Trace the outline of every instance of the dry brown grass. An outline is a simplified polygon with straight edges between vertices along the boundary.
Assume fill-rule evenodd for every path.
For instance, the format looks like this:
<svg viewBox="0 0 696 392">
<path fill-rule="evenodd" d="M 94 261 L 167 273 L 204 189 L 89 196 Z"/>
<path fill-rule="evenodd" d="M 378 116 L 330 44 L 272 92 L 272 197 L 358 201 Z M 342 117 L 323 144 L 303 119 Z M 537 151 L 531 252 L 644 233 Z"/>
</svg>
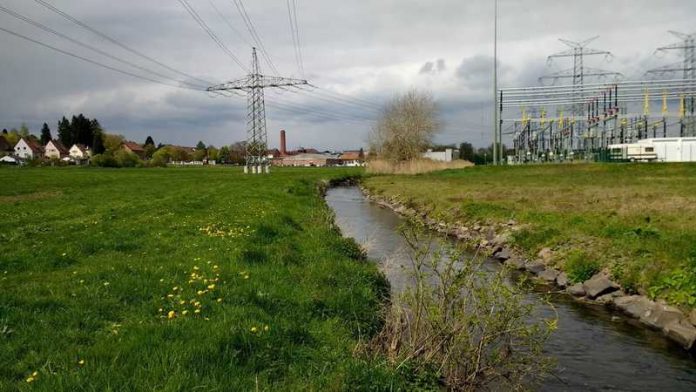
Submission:
<svg viewBox="0 0 696 392">
<path fill-rule="evenodd" d="M 366 169 L 368 173 L 375 174 L 406 174 L 410 175 L 444 170 L 449 169 L 460 169 L 474 166 L 472 162 L 461 160 L 457 160 L 450 162 L 440 162 L 427 159 L 414 160 L 396 163 L 385 160 L 373 160 L 368 162 Z"/>
</svg>

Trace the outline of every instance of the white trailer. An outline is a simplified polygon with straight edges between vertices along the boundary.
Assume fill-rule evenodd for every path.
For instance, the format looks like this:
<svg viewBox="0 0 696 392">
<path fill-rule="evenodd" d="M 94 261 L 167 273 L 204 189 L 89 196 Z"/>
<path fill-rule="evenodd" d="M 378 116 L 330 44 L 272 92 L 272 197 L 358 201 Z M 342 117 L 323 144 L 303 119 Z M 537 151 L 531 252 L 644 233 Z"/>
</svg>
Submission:
<svg viewBox="0 0 696 392">
<path fill-rule="evenodd" d="M 657 156 L 657 160 L 663 162 L 696 162 L 696 137 L 683 137 L 679 138 L 658 138 L 639 140 L 637 144 L 653 147 Z"/>
<path fill-rule="evenodd" d="M 610 159 L 614 161 L 647 162 L 657 161 L 658 157 L 652 144 L 642 143 L 634 143 L 630 144 L 619 144 L 609 145 Z"/>
</svg>

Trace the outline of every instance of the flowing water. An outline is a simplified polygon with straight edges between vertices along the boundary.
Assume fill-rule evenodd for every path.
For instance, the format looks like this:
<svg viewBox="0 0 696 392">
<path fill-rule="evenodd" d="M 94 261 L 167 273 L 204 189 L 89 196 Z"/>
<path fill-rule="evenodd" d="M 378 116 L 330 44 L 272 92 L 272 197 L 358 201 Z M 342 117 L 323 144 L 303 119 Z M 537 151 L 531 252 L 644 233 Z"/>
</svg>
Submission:
<svg viewBox="0 0 696 392">
<path fill-rule="evenodd" d="M 551 297 L 558 314 L 558 328 L 547 343 L 546 351 L 556 359 L 557 365 L 554 375 L 548 378 L 541 389 L 545 391 L 685 391 L 696 392 L 696 359 L 666 339 L 659 333 L 645 329 L 633 320 L 599 306 L 580 304 L 562 293 Z M 402 220 L 398 215 L 367 200 L 357 187 L 336 187 L 328 191 L 326 201 L 335 213 L 337 223 L 345 236 L 353 238 L 367 249 L 368 257 L 378 262 L 381 269 L 397 292 L 410 282 L 404 266 L 408 263 L 405 257 L 407 248 L 397 229 Z M 539 306 L 542 316 L 551 317 L 551 309 Z M 499 268 L 498 262 L 491 262 L 488 268 Z M 539 294 L 531 293 L 540 303 Z"/>
</svg>

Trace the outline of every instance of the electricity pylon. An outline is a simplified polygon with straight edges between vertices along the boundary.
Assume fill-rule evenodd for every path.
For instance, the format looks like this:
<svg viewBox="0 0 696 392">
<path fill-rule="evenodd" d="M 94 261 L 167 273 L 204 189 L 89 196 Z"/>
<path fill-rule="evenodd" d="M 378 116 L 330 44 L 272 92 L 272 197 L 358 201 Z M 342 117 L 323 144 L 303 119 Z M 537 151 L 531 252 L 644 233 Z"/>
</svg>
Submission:
<svg viewBox="0 0 696 392">
<path fill-rule="evenodd" d="M 649 75 L 663 76 L 669 73 L 683 72 L 683 79 L 689 81 L 696 80 L 696 33 L 692 34 L 686 34 L 673 31 L 668 32 L 682 40 L 683 41 L 657 49 L 656 52 L 666 52 L 670 50 L 683 50 L 683 64 L 675 64 L 650 70 L 645 73 Z"/>
<path fill-rule="evenodd" d="M 264 96 L 264 88 L 277 88 L 298 86 L 309 84 L 306 80 L 295 79 L 280 77 L 266 76 L 261 73 L 256 51 L 256 48 L 252 48 L 252 63 L 251 72 L 247 77 L 207 88 L 209 92 L 240 91 L 246 92 L 248 105 L 247 124 L 247 140 L 244 172 L 258 174 L 270 172 L 267 150 L 267 141 L 266 120 Z"/>
<path fill-rule="evenodd" d="M 588 56 L 603 55 L 607 58 L 611 58 L 612 54 L 608 51 L 589 48 L 586 45 L 600 37 L 596 36 L 581 42 L 575 42 L 563 39 L 558 40 L 570 47 L 570 49 L 548 56 L 547 62 L 550 64 L 555 58 L 573 57 L 573 67 L 553 74 L 543 76 L 539 78 L 540 84 L 547 80 L 552 80 L 552 84 L 561 79 L 572 79 L 572 84 L 574 88 L 576 101 L 583 96 L 582 91 L 584 83 L 586 77 L 603 78 L 610 76 L 617 78 L 623 76 L 620 73 L 591 68 L 584 66 L 584 58 Z M 582 104 L 573 105 L 573 115 L 581 115 L 583 108 Z"/>
</svg>

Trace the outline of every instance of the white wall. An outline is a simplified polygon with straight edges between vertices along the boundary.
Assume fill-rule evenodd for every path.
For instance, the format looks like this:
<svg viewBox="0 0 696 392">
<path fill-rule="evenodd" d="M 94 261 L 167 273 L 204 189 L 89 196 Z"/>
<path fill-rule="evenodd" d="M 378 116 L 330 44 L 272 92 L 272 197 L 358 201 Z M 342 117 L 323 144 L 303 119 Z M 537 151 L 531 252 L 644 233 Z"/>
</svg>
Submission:
<svg viewBox="0 0 696 392">
<path fill-rule="evenodd" d="M 444 151 L 440 151 L 436 152 L 430 149 L 422 155 L 423 158 L 430 159 L 435 161 L 450 162 L 455 159 L 454 154 L 455 150 L 449 148 Z"/>
</svg>

